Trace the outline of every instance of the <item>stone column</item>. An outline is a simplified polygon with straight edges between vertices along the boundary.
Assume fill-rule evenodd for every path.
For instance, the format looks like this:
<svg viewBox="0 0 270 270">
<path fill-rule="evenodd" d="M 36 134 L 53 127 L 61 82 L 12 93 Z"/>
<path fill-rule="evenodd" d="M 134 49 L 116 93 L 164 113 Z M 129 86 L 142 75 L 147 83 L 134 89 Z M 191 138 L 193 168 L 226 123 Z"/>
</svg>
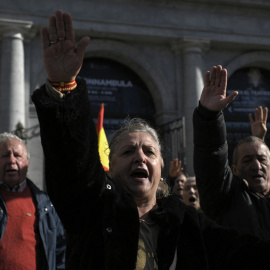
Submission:
<svg viewBox="0 0 270 270">
<path fill-rule="evenodd" d="M 179 118 L 181 117 L 181 113 L 180 109 L 182 106 L 182 104 L 183 94 L 181 90 L 182 88 L 182 75 L 181 77 L 182 71 L 181 59 L 182 57 L 182 50 L 181 41 L 175 41 L 171 43 L 171 49 L 174 55 L 174 59 L 175 79 L 175 93 L 174 91 L 175 98 L 175 104 L 177 112 L 177 118 Z"/>
<path fill-rule="evenodd" d="M 183 101 L 183 114 L 186 120 L 185 122 L 186 128 L 186 151 L 187 173 L 190 175 L 194 175 L 193 164 L 193 127 L 192 118 L 194 109 L 197 107 L 198 103 L 204 83 L 204 73 L 205 73 L 203 61 L 203 52 L 207 49 L 209 45 L 209 41 L 204 39 L 188 38 L 184 38 L 182 43 L 183 49 Z"/>
<path fill-rule="evenodd" d="M 21 33 L 16 31 L 10 31 L 5 33 L 2 37 L 1 65 L 1 76 L 0 103 L 0 132 L 8 131 L 6 132 L 14 131 L 19 121 L 25 127 L 25 97 L 24 84 L 25 80 L 24 75 L 24 54 L 23 37 Z"/>
<path fill-rule="evenodd" d="M 180 158 L 182 167 L 186 170 L 186 164 L 187 166 L 186 157 L 186 145 L 185 122 L 185 117 L 183 113 L 183 103 L 184 105 L 183 98 L 183 79 L 182 75 L 183 71 L 182 54 L 182 39 L 178 39 L 171 42 L 171 49 L 174 55 L 174 62 L 175 84 L 175 89 L 173 93 L 175 100 L 174 100 L 177 113 L 177 120 L 181 119 L 181 124 L 181 128 L 179 128 L 179 124 L 174 123 L 174 125 L 178 126 L 178 132 L 171 135 L 172 145 L 170 161 L 176 158 Z"/>
</svg>

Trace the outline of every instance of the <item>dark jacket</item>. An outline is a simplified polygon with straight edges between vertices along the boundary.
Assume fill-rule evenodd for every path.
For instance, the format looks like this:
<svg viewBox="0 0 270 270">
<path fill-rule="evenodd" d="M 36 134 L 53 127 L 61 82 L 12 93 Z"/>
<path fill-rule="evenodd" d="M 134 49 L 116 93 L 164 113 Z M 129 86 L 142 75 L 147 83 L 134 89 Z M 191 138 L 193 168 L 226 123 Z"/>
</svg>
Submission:
<svg viewBox="0 0 270 270">
<path fill-rule="evenodd" d="M 90 106 L 84 81 L 77 80 L 78 85 L 77 89 L 68 94 L 61 100 L 52 99 L 47 93 L 44 86 L 34 92 L 32 98 L 37 110 L 40 123 L 41 139 L 45 157 L 46 175 L 48 192 L 66 229 L 67 237 L 67 264 L 66 269 L 79 270 L 93 269 L 98 270 L 108 269 L 113 270 L 134 270 L 136 265 L 140 225 L 138 211 L 134 199 L 112 180 L 107 180 L 98 155 L 96 128 L 91 118 Z M 245 237 L 238 238 L 236 234 L 219 227 L 192 208 L 186 206 L 173 196 L 158 201 L 158 208 L 151 213 L 153 217 L 158 223 L 160 228 L 157 245 L 158 265 L 160 270 L 169 269 L 177 252 L 177 269 L 185 270 L 190 269 L 251 269 L 259 263 L 265 263 L 269 249 L 269 243 L 257 243 L 256 239 Z"/>
<path fill-rule="evenodd" d="M 218 224 L 235 229 L 242 233 L 249 233 L 258 237 L 264 240 L 270 240 L 270 205 L 268 200 L 264 197 L 251 191 L 243 180 L 233 175 L 228 163 L 228 147 L 226 139 L 226 128 L 224 118 L 222 112 L 211 112 L 199 105 L 199 107 L 195 110 L 193 118 L 194 130 L 194 167 L 198 189 L 199 190 L 201 207 L 204 213 L 209 217 L 215 220 Z"/>
<path fill-rule="evenodd" d="M 39 189 L 31 180 L 27 179 L 27 183 L 32 193 L 37 212 L 38 226 L 40 236 L 42 241 L 43 247 L 41 251 L 40 258 L 40 263 L 41 267 L 40 270 L 48 270 L 65 269 L 65 252 L 66 246 L 64 229 L 62 224 L 56 212 L 54 207 L 49 198 L 47 194 Z M 0 242 L 4 235 L 8 216 L 5 204 L 1 195 L 0 196 Z"/>
</svg>

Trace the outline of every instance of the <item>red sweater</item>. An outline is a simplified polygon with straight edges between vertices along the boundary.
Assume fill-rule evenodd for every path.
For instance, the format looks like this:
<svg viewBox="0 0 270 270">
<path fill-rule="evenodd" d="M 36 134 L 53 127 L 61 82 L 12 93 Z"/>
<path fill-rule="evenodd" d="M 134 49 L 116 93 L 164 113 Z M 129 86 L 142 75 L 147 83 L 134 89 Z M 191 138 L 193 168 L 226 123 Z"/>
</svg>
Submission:
<svg viewBox="0 0 270 270">
<path fill-rule="evenodd" d="M 0 270 L 36 270 L 37 251 L 38 238 L 36 216 L 36 211 L 29 187 L 28 186 L 21 192 L 12 192 L 4 190 L 0 190 L 0 194 L 2 195 L 6 205 L 8 216 L 7 224 L 2 241 L 0 243 Z"/>
</svg>

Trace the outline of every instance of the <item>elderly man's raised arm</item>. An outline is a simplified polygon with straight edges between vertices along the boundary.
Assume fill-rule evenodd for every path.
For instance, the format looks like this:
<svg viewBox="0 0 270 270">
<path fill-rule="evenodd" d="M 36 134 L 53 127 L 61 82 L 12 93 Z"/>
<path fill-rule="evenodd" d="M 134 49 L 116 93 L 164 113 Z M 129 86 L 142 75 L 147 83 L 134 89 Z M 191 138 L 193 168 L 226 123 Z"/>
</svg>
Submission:
<svg viewBox="0 0 270 270">
<path fill-rule="evenodd" d="M 230 189 L 232 174 L 228 164 L 228 150 L 226 138 L 226 128 L 222 112 L 237 95 L 239 93 L 235 92 L 226 97 L 227 77 L 227 71 L 220 66 L 214 66 L 210 72 L 206 72 L 204 86 L 201 96 L 199 106 L 195 109 L 193 118 L 194 132 L 194 168 L 198 186 L 202 209 L 209 217 L 216 216 L 221 204 L 225 203 L 225 199 Z"/>
</svg>

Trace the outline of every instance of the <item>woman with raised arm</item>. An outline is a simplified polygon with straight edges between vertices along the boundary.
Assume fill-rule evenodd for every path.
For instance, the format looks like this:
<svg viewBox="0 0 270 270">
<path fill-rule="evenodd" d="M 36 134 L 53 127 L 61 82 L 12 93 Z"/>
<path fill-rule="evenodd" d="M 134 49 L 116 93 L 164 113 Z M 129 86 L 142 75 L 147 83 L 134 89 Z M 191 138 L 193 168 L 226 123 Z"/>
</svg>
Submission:
<svg viewBox="0 0 270 270">
<path fill-rule="evenodd" d="M 269 243 L 259 243 L 256 239 L 245 236 L 240 238 L 234 233 L 220 228 L 191 207 L 186 206 L 172 195 L 156 200 L 156 193 L 161 176 L 163 162 L 161 145 L 156 131 L 141 119 L 134 119 L 127 123 L 116 132 L 110 144 L 110 175 L 112 179 L 108 179 L 104 171 L 99 159 L 96 129 L 91 117 L 90 105 L 85 82 L 76 77 L 82 64 L 85 49 L 89 42 L 89 37 L 82 38 L 76 47 L 73 33 L 71 15 L 58 10 L 49 18 L 49 28 L 43 27 L 41 31 L 43 48 L 43 58 L 48 77 L 47 83 L 33 93 L 32 99 L 35 104 L 40 124 L 41 139 L 45 157 L 45 172 L 48 192 L 66 229 L 67 239 L 66 270 L 101 270 L 105 269 L 122 270 L 157 269 L 161 270 L 170 269 L 254 269 L 265 262 L 269 253 Z"/>
</svg>

